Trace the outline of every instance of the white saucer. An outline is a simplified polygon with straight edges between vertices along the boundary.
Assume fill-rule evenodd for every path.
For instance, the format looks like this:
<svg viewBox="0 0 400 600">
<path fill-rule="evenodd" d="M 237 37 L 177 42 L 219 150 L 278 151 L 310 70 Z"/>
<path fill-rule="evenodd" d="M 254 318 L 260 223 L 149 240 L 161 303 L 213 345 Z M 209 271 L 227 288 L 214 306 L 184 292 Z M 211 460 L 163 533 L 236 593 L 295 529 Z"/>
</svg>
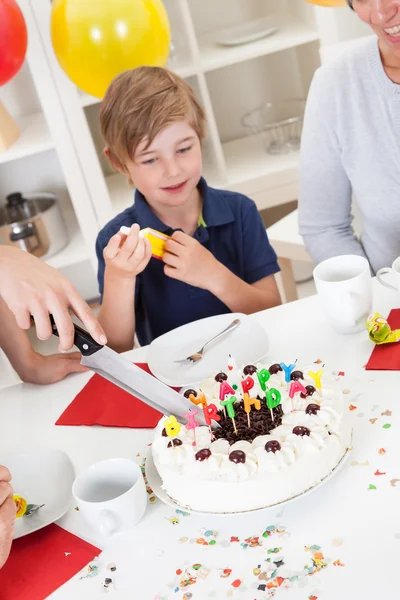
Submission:
<svg viewBox="0 0 400 600">
<path fill-rule="evenodd" d="M 65 453 L 59 450 L 51 449 L 42 449 L 23 454 L 14 454 L 0 457 L 0 463 L 8 467 L 11 473 L 14 493 L 25 498 L 29 504 L 45 505 L 34 514 L 16 519 L 14 539 L 18 538 L 38 530 L 60 519 L 69 509 L 72 497 L 71 490 L 75 475 L 71 461 Z"/>
<path fill-rule="evenodd" d="M 351 442 L 349 447 L 338 464 L 333 471 L 317 484 L 304 492 L 287 500 L 271 505 L 257 509 L 245 511 L 226 513 L 215 513 L 207 511 L 197 511 L 181 505 L 170 497 L 162 488 L 162 480 L 155 466 L 152 454 L 151 447 L 146 458 L 145 468 L 148 484 L 156 495 L 161 501 L 175 509 L 178 509 L 195 514 L 204 515 L 209 515 L 221 517 L 237 515 L 245 515 L 267 511 L 272 509 L 276 509 L 293 502 L 306 496 L 318 489 L 326 483 L 339 472 L 346 462 L 351 453 Z"/>
<path fill-rule="evenodd" d="M 215 42 L 220 45 L 225 46 L 235 46 L 255 41 L 274 34 L 279 29 L 276 23 L 276 19 L 271 17 L 267 17 L 242 23 L 222 30 L 215 35 Z"/>
<path fill-rule="evenodd" d="M 252 364 L 258 362 L 268 353 L 269 347 L 268 337 L 264 329 L 254 317 L 239 313 L 228 313 L 192 322 L 188 324 L 175 329 L 155 339 L 149 346 L 148 359 L 149 368 L 156 377 L 168 386 L 183 387 L 198 384 L 219 371 L 227 368 L 230 353 L 238 365 Z M 177 364 L 173 361 L 185 358 L 200 349 L 205 342 L 224 329 L 236 318 L 241 319 L 241 324 L 208 348 L 202 360 L 194 364 Z"/>
</svg>

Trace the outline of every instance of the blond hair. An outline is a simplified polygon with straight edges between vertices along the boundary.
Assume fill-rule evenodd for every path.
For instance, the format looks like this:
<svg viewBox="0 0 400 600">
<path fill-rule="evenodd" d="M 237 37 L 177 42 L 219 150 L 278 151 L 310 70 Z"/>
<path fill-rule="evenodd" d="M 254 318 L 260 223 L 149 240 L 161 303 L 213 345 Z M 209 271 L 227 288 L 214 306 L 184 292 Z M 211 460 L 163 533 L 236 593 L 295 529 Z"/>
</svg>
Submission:
<svg viewBox="0 0 400 600">
<path fill-rule="evenodd" d="M 164 129 L 175 122 L 187 120 L 202 142 L 205 136 L 205 113 L 196 98 L 193 90 L 186 81 L 176 74 L 164 68 L 144 66 L 124 72 L 114 78 L 107 90 L 100 109 L 100 122 L 102 135 L 108 148 L 108 154 L 111 162 L 117 161 L 124 168 L 128 159 L 133 160 L 138 145 L 146 138 L 146 149 L 150 146 L 155 137 Z"/>
</svg>

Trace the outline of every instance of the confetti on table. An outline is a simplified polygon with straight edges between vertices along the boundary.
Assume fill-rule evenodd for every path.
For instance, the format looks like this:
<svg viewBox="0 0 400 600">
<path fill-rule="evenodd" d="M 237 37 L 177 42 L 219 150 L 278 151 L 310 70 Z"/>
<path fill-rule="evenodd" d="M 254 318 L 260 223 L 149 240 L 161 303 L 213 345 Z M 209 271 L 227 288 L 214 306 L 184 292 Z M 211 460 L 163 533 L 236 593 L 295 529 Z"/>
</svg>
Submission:
<svg viewBox="0 0 400 600">
<path fill-rule="evenodd" d="M 356 406 L 352 404 L 350 404 L 348 408 L 349 408 L 350 411 L 353 411 L 357 409 L 357 406 Z"/>
<path fill-rule="evenodd" d="M 352 467 L 356 466 L 369 466 L 369 461 L 365 461 L 361 463 L 357 461 L 353 461 L 350 463 Z"/>
<path fill-rule="evenodd" d="M 323 361 L 320 359 L 316 359 L 318 360 L 314 361 L 314 364 L 321 364 Z"/>
<path fill-rule="evenodd" d="M 338 374 L 338 376 L 345 376 L 345 372 L 343 371 L 339 371 Z"/>
<path fill-rule="evenodd" d="M 228 569 L 223 569 L 220 575 L 221 578 L 226 578 L 230 576 L 232 572 L 232 569 L 230 569 L 226 568 Z"/>
<path fill-rule="evenodd" d="M 333 562 L 333 565 L 336 566 L 342 567 L 346 566 L 339 560 L 337 560 Z"/>
<path fill-rule="evenodd" d="M 318 600 L 318 597 L 314 595 L 310 595 L 309 597 L 308 595 L 308 600 Z"/>
<path fill-rule="evenodd" d="M 378 451 L 378 454 L 382 455 L 386 454 L 386 450 L 384 448 L 380 448 Z"/>
<path fill-rule="evenodd" d="M 237 579 L 235 580 L 230 584 L 235 588 L 239 588 L 242 583 L 243 582 L 239 579 Z"/>
<path fill-rule="evenodd" d="M 391 424 L 387 423 L 382 426 L 383 429 L 387 429 L 391 428 Z"/>
<path fill-rule="evenodd" d="M 180 539 L 179 537 L 179 542 L 182 543 L 186 543 L 188 540 L 188 538 L 186 537 L 181 537 Z"/>
<path fill-rule="evenodd" d="M 378 470 L 373 474 L 376 476 L 386 475 L 386 472 L 381 472 Z"/>
<path fill-rule="evenodd" d="M 350 394 L 350 389 L 347 389 L 347 388 L 343 390 L 343 394 L 346 394 L 344 395 Z"/>
<path fill-rule="evenodd" d="M 371 419 L 368 421 L 372 424 L 376 424 L 375 423 L 378 419 L 376 418 L 372 418 L 374 419 Z"/>
<path fill-rule="evenodd" d="M 369 484 L 368 490 L 375 490 L 377 489 L 376 486 L 375 486 L 371 484 Z"/>
<path fill-rule="evenodd" d="M 400 482 L 400 479 L 392 479 L 390 482 L 390 483 L 392 487 L 396 487 L 397 482 Z"/>
<path fill-rule="evenodd" d="M 392 416 L 392 411 L 388 410 L 385 410 L 387 411 L 381 413 L 382 416 Z"/>
<path fill-rule="evenodd" d="M 72 553 L 68 552 L 64 552 L 64 553 L 66 557 L 70 555 Z"/>
</svg>

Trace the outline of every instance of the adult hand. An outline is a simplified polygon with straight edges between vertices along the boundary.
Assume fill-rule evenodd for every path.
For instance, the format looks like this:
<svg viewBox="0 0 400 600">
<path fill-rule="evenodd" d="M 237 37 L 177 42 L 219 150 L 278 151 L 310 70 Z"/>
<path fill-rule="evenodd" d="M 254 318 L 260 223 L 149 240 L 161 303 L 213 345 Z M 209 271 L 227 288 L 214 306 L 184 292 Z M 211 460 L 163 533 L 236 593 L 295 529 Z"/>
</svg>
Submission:
<svg viewBox="0 0 400 600">
<path fill-rule="evenodd" d="M 144 270 L 151 258 L 151 246 L 148 239 L 139 237 L 140 228 L 138 224 L 133 224 L 128 235 L 117 233 L 109 240 L 108 244 L 104 249 L 103 255 L 106 263 L 106 273 L 108 279 L 120 279 L 131 280 Z"/>
<path fill-rule="evenodd" d="M 192 237 L 180 231 L 175 231 L 171 239 L 166 242 L 166 250 L 163 256 L 163 260 L 165 264 L 164 271 L 167 276 L 184 282 L 190 285 L 205 289 L 209 289 L 211 280 L 217 277 L 223 265 L 213 256 L 214 255 Z"/>
<path fill-rule="evenodd" d="M 68 307 L 80 319 L 86 329 L 97 342 L 104 345 L 107 341 L 104 332 L 87 303 L 82 299 L 71 282 L 55 269 L 30 254 L 9 246 L 0 246 L 0 295 L 13 313 L 20 328 L 29 329 L 31 325 L 30 317 L 34 317 L 38 339 L 46 340 L 53 334 L 49 314 L 53 315 L 60 336 L 59 349 L 63 353 L 73 347 L 74 329 Z"/>
<path fill-rule="evenodd" d="M 16 507 L 13 499 L 13 490 L 10 484 L 11 476 L 10 472 L 6 467 L 0 466 L 0 569 L 7 560 L 10 550 L 14 532 L 14 524 L 16 516 Z"/>
</svg>

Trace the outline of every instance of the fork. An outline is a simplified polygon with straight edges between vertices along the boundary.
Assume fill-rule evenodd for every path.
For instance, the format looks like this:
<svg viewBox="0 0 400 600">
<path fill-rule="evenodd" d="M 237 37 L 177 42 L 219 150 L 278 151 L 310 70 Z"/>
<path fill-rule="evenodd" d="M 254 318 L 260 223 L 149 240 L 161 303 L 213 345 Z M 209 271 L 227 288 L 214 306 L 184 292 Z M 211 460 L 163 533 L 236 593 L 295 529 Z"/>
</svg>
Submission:
<svg viewBox="0 0 400 600">
<path fill-rule="evenodd" d="M 206 348 L 212 343 L 213 343 L 221 337 L 230 331 L 232 331 L 240 325 L 241 321 L 240 319 L 235 319 L 223 330 L 205 343 L 201 349 L 193 354 L 184 359 L 174 361 L 174 363 L 185 364 L 189 363 L 193 364 L 199 361 L 203 358 Z"/>
</svg>

